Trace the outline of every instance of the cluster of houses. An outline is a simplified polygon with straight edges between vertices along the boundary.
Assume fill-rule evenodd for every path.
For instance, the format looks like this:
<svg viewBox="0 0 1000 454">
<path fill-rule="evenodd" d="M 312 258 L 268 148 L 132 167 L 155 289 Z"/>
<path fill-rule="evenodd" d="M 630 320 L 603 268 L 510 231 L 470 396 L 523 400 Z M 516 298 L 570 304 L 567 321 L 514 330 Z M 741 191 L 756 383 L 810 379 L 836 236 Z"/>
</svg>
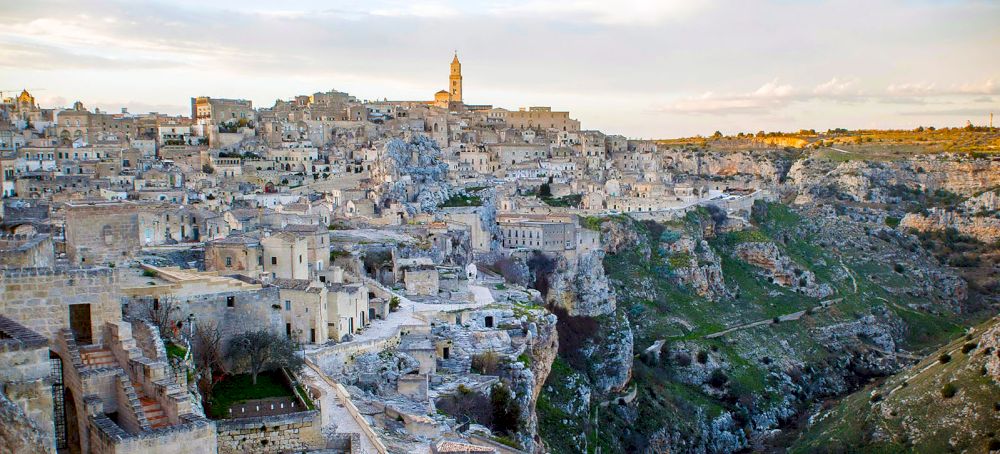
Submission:
<svg viewBox="0 0 1000 454">
<path fill-rule="evenodd" d="M 514 110 L 463 102 L 461 66 L 456 55 L 451 65 L 448 88 L 427 101 L 367 101 L 336 91 L 303 95 L 262 109 L 243 99 L 191 98 L 191 116 L 89 110 L 79 101 L 70 108 L 42 108 L 26 90 L 0 104 L 0 357 L 26 365 L 0 374 L 3 404 L 23 413 L 24 452 L 205 452 L 247 450 L 220 443 L 234 437 L 204 418 L 167 362 L 161 338 L 197 324 L 213 324 L 226 338 L 252 327 L 265 327 L 312 348 L 346 343 L 387 318 L 399 295 L 428 303 L 473 300 L 468 288 L 454 282 L 471 263 L 490 263 L 502 256 L 537 251 L 570 259 L 600 247 L 598 233 L 583 225 L 581 217 L 625 213 L 670 214 L 722 197 L 724 187 L 696 176 L 679 181 L 656 143 L 584 129 L 567 112 L 539 106 Z M 168 325 L 152 326 L 147 315 L 158 312 L 177 313 Z M 275 450 L 259 443 L 251 452 Z"/>
</svg>

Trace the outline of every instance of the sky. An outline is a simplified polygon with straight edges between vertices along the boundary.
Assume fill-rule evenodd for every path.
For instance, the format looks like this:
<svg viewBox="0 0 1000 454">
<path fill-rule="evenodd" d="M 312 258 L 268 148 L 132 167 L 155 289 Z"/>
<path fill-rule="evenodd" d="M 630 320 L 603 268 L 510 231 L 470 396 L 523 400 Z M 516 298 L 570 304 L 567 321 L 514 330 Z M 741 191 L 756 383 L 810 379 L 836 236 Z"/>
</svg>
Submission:
<svg viewBox="0 0 1000 454">
<path fill-rule="evenodd" d="M 334 89 L 365 99 L 422 100 L 447 87 L 448 66 L 456 49 L 463 64 L 465 102 L 509 108 L 546 106 L 569 111 L 584 127 L 636 138 L 664 138 L 723 133 L 832 128 L 904 128 L 985 124 L 991 111 L 1000 115 L 1000 1 L 994 0 L 522 0 L 209 0 L 144 1 L 134 0 L 3 0 L 0 4 L 0 89 L 4 94 L 27 87 L 44 107 L 68 106 L 79 99 L 89 108 L 190 115 L 190 97 L 206 96 L 251 99 L 256 107 L 272 106 L 275 100 Z"/>
</svg>

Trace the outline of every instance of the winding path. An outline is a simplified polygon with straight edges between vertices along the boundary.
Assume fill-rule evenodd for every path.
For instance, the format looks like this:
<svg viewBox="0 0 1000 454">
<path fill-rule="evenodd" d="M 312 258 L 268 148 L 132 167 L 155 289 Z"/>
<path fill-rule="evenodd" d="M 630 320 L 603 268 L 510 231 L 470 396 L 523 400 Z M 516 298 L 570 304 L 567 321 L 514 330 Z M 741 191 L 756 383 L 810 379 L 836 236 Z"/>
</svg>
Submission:
<svg viewBox="0 0 1000 454">
<path fill-rule="evenodd" d="M 766 325 L 775 323 L 772 317 L 771 319 L 764 319 L 744 324 L 739 325 L 717 332 L 709 334 L 704 336 L 705 339 L 711 339 L 720 337 L 732 332 L 748 328 Z M 798 320 L 810 310 L 808 309 L 786 314 L 778 317 L 780 322 Z M 810 309 L 820 309 L 827 308 L 832 305 L 843 300 L 843 298 L 838 298 L 820 302 L 819 305 Z"/>
</svg>

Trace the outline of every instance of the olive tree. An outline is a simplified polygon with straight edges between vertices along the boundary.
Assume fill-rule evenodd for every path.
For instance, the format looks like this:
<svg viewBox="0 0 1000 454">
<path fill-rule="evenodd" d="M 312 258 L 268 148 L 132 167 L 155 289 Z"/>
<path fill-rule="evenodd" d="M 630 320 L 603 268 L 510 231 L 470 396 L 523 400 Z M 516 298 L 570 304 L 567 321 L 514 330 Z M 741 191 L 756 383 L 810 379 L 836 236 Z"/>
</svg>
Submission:
<svg viewBox="0 0 1000 454">
<path fill-rule="evenodd" d="M 234 371 L 251 374 L 252 383 L 256 385 L 258 373 L 283 368 L 297 371 L 303 364 L 303 360 L 297 355 L 295 344 L 289 339 L 267 330 L 266 329 L 248 331 L 233 337 L 227 345 L 226 357 L 230 362 Z"/>
</svg>

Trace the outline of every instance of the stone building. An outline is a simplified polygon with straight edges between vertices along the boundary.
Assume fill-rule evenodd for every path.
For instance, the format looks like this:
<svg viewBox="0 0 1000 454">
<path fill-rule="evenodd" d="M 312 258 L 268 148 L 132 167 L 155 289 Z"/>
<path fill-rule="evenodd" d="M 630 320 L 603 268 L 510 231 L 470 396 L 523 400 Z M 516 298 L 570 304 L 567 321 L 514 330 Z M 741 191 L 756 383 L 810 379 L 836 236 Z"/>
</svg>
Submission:
<svg viewBox="0 0 1000 454">
<path fill-rule="evenodd" d="M 134 257 L 141 248 L 139 229 L 139 212 L 136 205 L 130 202 L 71 202 L 65 204 L 65 232 L 67 257 L 71 264 L 83 265 L 116 263 L 122 263 Z"/>
<path fill-rule="evenodd" d="M 53 425 L 40 430 L 51 430 L 57 448 L 72 453 L 122 453 L 171 452 L 212 453 L 217 449 L 215 425 L 194 410 L 189 394 L 174 379 L 156 328 L 139 321 L 123 321 L 117 290 L 120 274 L 113 268 L 70 269 L 64 268 L 0 269 L 0 313 L 24 329 L 5 324 L 6 337 L 21 340 L 20 354 L 32 357 L 21 371 L 6 369 L 7 376 L 0 380 L 19 380 L 37 388 L 45 367 L 51 385 L 39 389 L 33 403 L 24 401 L 17 393 L 26 388 L 6 387 L 5 393 L 21 406 L 32 421 L 44 421 L 49 414 Z M 29 329 L 47 341 L 47 353 L 39 347 L 46 344 L 26 333 Z M 51 401 L 51 410 L 46 409 L 45 400 Z M 0 419 L 6 409 L 0 407 Z"/>
<path fill-rule="evenodd" d="M 288 279 L 274 279 L 271 284 L 278 287 L 284 333 L 288 337 L 302 343 L 321 344 L 327 341 L 329 332 L 328 327 L 328 288 L 321 283 L 303 279 L 296 280 Z"/>
</svg>

